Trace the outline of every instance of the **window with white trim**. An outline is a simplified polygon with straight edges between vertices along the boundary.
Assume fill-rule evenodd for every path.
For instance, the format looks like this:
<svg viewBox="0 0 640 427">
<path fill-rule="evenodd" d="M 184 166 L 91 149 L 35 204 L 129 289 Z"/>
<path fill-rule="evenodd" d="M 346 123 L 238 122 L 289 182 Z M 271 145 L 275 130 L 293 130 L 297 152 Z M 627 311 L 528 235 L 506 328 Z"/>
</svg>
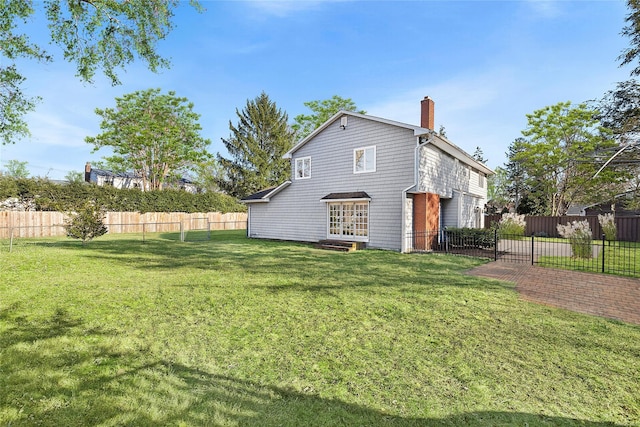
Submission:
<svg viewBox="0 0 640 427">
<path fill-rule="evenodd" d="M 354 173 L 359 173 L 376 172 L 376 146 L 357 148 L 354 151 L 354 158 L 353 163 Z"/>
<path fill-rule="evenodd" d="M 483 173 L 482 172 L 478 172 L 478 185 L 480 188 L 484 188 L 485 177 Z"/>
<path fill-rule="evenodd" d="M 296 159 L 295 164 L 295 179 L 307 179 L 311 177 L 311 157 L 305 157 Z"/>
</svg>

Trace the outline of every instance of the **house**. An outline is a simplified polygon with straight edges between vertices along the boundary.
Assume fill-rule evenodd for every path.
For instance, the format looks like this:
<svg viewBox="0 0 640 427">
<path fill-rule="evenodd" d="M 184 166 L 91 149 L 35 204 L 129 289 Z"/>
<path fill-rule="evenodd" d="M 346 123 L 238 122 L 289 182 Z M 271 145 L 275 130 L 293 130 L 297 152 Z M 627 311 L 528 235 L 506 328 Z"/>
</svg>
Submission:
<svg viewBox="0 0 640 427">
<path fill-rule="evenodd" d="M 85 182 L 94 183 L 100 186 L 112 186 L 119 189 L 143 189 L 143 181 L 140 176 L 132 172 L 113 172 L 108 170 L 93 168 L 88 161 L 85 166 Z M 169 183 L 165 188 L 177 188 L 192 193 L 197 193 L 198 189 L 196 185 L 186 178 L 182 178 L 176 183 Z"/>
<path fill-rule="evenodd" d="M 251 195 L 242 200 L 248 207 L 248 237 L 315 242 L 326 239 L 364 242 L 368 247 L 404 251 L 414 250 L 412 236 L 444 227 L 483 227 L 483 212 L 487 197 L 487 176 L 494 172 L 434 131 L 434 101 L 427 96 L 421 103 L 421 127 L 353 112 L 340 111 L 284 155 L 291 160 L 291 179 L 277 186 Z"/>
<path fill-rule="evenodd" d="M 616 195 L 613 200 L 587 205 L 571 205 L 565 215 L 588 216 L 595 216 L 608 213 L 613 213 L 617 217 L 635 217 L 640 216 L 640 210 L 629 207 L 629 203 L 635 198 L 637 197 L 637 190 L 631 190 L 624 193 Z"/>
</svg>

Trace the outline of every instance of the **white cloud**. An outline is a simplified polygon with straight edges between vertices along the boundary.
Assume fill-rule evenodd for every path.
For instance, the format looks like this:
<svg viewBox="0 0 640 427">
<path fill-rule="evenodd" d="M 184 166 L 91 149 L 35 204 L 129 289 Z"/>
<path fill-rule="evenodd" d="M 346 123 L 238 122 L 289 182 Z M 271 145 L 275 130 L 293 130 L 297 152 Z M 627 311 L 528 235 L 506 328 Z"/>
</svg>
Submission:
<svg viewBox="0 0 640 427">
<path fill-rule="evenodd" d="M 535 15 L 542 18 L 547 19 L 553 19 L 558 17 L 562 15 L 563 11 L 558 1 L 556 0 L 527 0 L 526 2 Z"/>
<path fill-rule="evenodd" d="M 82 126 L 77 125 L 59 113 L 55 114 L 39 112 L 36 112 L 29 115 L 30 130 L 32 135 L 30 139 L 41 144 L 58 146 L 63 147 L 83 147 L 87 145 L 83 138 L 96 132 L 95 131 Z"/>
<path fill-rule="evenodd" d="M 247 2 L 260 12 L 266 14 L 282 18 L 298 12 L 316 9 L 326 3 L 334 3 L 343 0 L 286 0 L 282 1 L 264 0 L 251 0 Z"/>
</svg>

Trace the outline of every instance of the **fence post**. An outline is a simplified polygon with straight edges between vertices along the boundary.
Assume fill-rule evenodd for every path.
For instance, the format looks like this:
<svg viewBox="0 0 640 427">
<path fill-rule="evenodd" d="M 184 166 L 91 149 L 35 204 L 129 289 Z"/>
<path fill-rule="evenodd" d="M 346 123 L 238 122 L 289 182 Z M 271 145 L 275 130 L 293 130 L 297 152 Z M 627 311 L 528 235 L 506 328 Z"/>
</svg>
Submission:
<svg viewBox="0 0 640 427">
<path fill-rule="evenodd" d="M 14 227 L 10 228 L 10 243 L 9 250 L 10 254 L 12 252 L 13 242 L 13 233 Z"/>
<path fill-rule="evenodd" d="M 498 235 L 497 228 L 495 228 L 494 231 L 494 261 L 497 261 L 498 253 L 498 247 L 497 249 L 498 241 Z"/>
<path fill-rule="evenodd" d="M 180 241 L 183 242 L 184 242 L 184 234 L 183 223 L 184 222 L 180 221 Z"/>
<path fill-rule="evenodd" d="M 142 228 L 142 240 L 144 244 L 145 242 L 145 224 L 143 221 Z"/>
<path fill-rule="evenodd" d="M 605 235 L 603 232 L 602 237 L 602 273 L 606 272 L 605 271 Z"/>
<path fill-rule="evenodd" d="M 535 235 L 536 234 L 532 233 L 531 238 L 531 264 L 533 267 L 534 263 L 534 254 L 535 246 L 534 241 Z"/>
</svg>

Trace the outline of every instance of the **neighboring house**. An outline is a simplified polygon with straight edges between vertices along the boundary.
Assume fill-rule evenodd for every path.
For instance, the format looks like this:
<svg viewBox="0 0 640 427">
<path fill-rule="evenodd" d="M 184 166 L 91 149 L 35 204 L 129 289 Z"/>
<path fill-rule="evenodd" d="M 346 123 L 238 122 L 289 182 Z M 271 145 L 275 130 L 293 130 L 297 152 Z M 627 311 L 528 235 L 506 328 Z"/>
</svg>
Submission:
<svg viewBox="0 0 640 427">
<path fill-rule="evenodd" d="M 487 197 L 486 177 L 494 172 L 434 131 L 434 102 L 427 96 L 421 103 L 421 127 L 352 112 L 341 111 L 292 148 L 284 157 L 291 159 L 291 180 L 246 197 L 243 201 L 248 207 L 248 237 L 314 242 L 326 239 L 366 242 L 368 247 L 405 251 L 410 250 L 414 233 L 437 230 L 443 227 L 483 227 L 483 212 Z"/>
<path fill-rule="evenodd" d="M 640 216 L 640 210 L 636 209 L 629 209 L 627 206 L 628 201 L 633 198 L 636 192 L 634 191 L 630 191 L 615 196 L 614 200 L 588 205 L 575 205 L 570 207 L 567 212 L 567 215 L 594 216 L 601 215 L 599 214 L 613 213 L 618 217 L 629 217 Z"/>
<path fill-rule="evenodd" d="M 114 172 L 107 170 L 93 168 L 88 161 L 85 166 L 85 182 L 95 183 L 100 186 L 112 186 L 119 189 L 143 189 L 143 179 L 138 175 L 131 172 Z M 181 178 L 176 184 L 170 183 L 165 188 L 177 188 L 192 193 L 198 192 L 198 187 L 189 180 L 185 178 Z"/>
</svg>

